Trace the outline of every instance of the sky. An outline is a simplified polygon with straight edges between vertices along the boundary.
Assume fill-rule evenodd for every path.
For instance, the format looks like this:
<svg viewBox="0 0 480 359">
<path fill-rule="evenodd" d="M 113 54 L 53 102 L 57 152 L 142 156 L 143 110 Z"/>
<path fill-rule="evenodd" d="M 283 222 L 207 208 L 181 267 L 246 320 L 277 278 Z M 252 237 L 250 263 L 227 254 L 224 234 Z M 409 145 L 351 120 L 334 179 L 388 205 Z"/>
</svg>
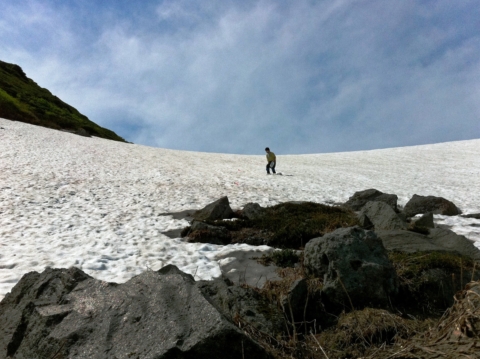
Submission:
<svg viewBox="0 0 480 359">
<path fill-rule="evenodd" d="M 266 145 L 278 154 L 295 154 L 352 151 L 405 146 L 480 138 L 480 2 L 476 0 L 329 0 L 274 1 L 270 0 L 146 0 L 142 1 L 114 0 L 0 0 L 0 60 L 20 65 L 28 76 L 98 124 L 114 131 L 128 141 L 149 146 L 194 151 L 245 154 L 262 154 Z"/>
</svg>

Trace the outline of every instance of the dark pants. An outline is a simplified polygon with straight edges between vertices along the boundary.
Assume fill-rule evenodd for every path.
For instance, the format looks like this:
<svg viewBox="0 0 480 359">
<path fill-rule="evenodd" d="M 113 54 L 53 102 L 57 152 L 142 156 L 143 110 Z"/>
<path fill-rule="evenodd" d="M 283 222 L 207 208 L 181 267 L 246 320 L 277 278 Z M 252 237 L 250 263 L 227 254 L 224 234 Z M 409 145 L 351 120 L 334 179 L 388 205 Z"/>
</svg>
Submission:
<svg viewBox="0 0 480 359">
<path fill-rule="evenodd" d="M 269 161 L 266 167 L 266 170 L 269 175 L 270 173 L 270 168 L 275 175 L 276 172 L 275 171 L 276 162 L 271 161 L 270 163 Z M 273 165 L 274 166 L 270 167 L 271 165 L 272 163 Z"/>
</svg>

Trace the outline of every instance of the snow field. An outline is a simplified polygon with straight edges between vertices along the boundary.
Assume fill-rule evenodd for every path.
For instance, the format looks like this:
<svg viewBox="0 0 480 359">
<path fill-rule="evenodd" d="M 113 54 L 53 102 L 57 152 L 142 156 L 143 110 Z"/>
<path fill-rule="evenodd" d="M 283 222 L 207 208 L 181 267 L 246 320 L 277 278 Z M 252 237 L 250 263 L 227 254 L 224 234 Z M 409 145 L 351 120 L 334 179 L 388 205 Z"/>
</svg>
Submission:
<svg viewBox="0 0 480 359">
<path fill-rule="evenodd" d="M 184 227 L 189 223 L 161 214 L 199 208 L 227 194 L 233 209 L 240 208 L 249 201 L 268 206 L 291 200 L 306 200 L 323 203 L 343 203 L 356 191 L 372 188 L 399 195 L 399 204 L 404 205 L 413 194 L 442 196 L 452 201 L 466 213 L 480 213 L 480 139 L 429 145 L 358 152 L 300 155 L 283 155 L 280 149 L 271 148 L 277 155 L 277 172 L 282 172 L 283 176 L 266 176 L 264 155 L 253 156 L 176 151 L 115 142 L 97 138 L 88 138 L 0 118 L 0 299 L 29 271 L 42 271 L 46 266 L 57 267 L 77 266 L 92 276 L 106 281 L 123 282 L 147 269 L 157 270 L 167 264 L 174 264 L 199 279 L 208 279 L 221 275 L 217 259 L 237 249 L 267 251 L 271 248 L 240 245 L 222 246 L 184 243 L 181 238 L 171 239 L 161 233 Z M 436 223 L 448 226 L 480 244 L 480 220 L 455 217 L 435 216 Z M 260 154 L 267 144 L 258 144 Z"/>
</svg>

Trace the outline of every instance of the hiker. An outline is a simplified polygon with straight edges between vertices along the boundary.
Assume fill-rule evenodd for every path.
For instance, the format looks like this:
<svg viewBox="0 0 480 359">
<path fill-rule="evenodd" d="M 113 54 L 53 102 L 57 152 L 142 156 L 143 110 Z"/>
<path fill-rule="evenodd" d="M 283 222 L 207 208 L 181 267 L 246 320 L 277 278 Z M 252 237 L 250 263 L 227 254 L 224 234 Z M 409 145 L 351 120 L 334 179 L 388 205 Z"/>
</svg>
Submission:
<svg viewBox="0 0 480 359">
<path fill-rule="evenodd" d="M 274 153 L 270 151 L 269 147 L 265 148 L 267 161 L 266 169 L 268 176 L 270 173 L 270 169 L 272 169 L 273 174 L 276 174 L 275 168 L 276 164 L 276 157 Z"/>
</svg>

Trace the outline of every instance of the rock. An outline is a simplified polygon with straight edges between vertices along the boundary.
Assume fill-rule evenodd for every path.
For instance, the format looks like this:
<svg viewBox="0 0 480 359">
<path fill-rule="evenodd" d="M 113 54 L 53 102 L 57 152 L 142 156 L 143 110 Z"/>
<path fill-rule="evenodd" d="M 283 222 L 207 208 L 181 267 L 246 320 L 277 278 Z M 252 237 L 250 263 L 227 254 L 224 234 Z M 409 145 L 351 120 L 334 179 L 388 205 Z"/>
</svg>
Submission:
<svg viewBox="0 0 480 359">
<path fill-rule="evenodd" d="M 230 321 L 235 322 L 240 317 L 242 321 L 265 333 L 275 336 L 285 331 L 285 326 L 283 312 L 277 307 L 276 303 L 268 300 L 257 291 L 245 286 L 241 286 L 233 285 L 228 279 L 224 280 L 219 278 L 212 281 L 201 281 L 197 282 L 197 286 L 216 308 L 226 316 Z"/>
<path fill-rule="evenodd" d="M 272 264 L 266 266 L 258 262 L 258 259 L 266 252 L 255 249 L 248 250 L 244 249 L 216 256 L 223 277 L 227 278 L 237 285 L 247 285 L 253 288 L 262 288 L 268 280 L 270 282 L 281 280 L 281 278 L 276 271 L 280 268 Z"/>
<path fill-rule="evenodd" d="M 414 222 L 416 226 L 426 228 L 435 228 L 434 221 L 433 213 L 432 212 L 428 212 L 423 215 L 419 219 Z"/>
<path fill-rule="evenodd" d="M 403 210 L 403 211 L 407 217 L 412 217 L 418 214 L 422 214 L 424 213 L 431 212 L 434 214 L 438 214 L 450 216 L 454 216 L 460 214 L 461 212 L 454 203 L 442 197 L 428 196 L 421 196 L 414 194 L 412 198 L 408 201 Z"/>
<path fill-rule="evenodd" d="M 388 251 L 400 251 L 410 253 L 421 251 L 429 252 L 430 251 L 444 251 L 455 252 L 469 257 L 475 260 L 480 260 L 480 250 L 474 246 L 473 242 L 461 235 L 459 235 L 448 229 L 435 228 L 430 230 L 428 235 L 413 232 L 404 230 L 380 230 L 376 231 L 377 235 L 381 239 L 384 246 Z"/>
<path fill-rule="evenodd" d="M 224 245 L 230 243 L 231 237 L 230 233 L 225 227 L 209 225 L 203 222 L 198 221 L 194 220 L 190 228 L 186 234 L 189 242 L 202 243 L 209 243 L 213 244 Z"/>
<path fill-rule="evenodd" d="M 388 251 L 400 251 L 409 253 L 413 253 L 419 251 L 443 251 L 444 248 L 432 242 L 426 235 L 406 230 L 378 230 L 376 231 L 377 236 L 381 239 L 384 246 Z"/>
<path fill-rule="evenodd" d="M 374 225 L 375 229 L 407 229 L 407 224 L 400 219 L 390 205 L 383 202 L 375 201 L 366 203 L 361 210 L 359 216 L 365 215 L 370 221 Z"/>
<path fill-rule="evenodd" d="M 322 237 L 313 239 L 306 244 L 304 252 L 304 266 L 307 274 L 317 277 L 323 277 L 324 285 L 321 294 L 326 296 L 327 302 L 334 306 L 341 304 L 350 308 L 349 297 L 355 306 L 361 306 L 373 303 L 388 303 L 388 297 L 397 293 L 398 282 L 395 270 L 388 258 L 387 253 L 380 239 L 371 231 L 365 231 L 358 227 L 351 227 L 338 229 Z"/>
<path fill-rule="evenodd" d="M 228 198 L 225 196 L 201 209 L 193 213 L 192 217 L 196 220 L 200 221 L 211 220 L 216 220 L 227 219 L 232 218 L 233 212 L 229 204 Z"/>
<path fill-rule="evenodd" d="M 256 203 L 247 203 L 244 207 L 242 211 L 242 216 L 250 220 L 255 220 L 261 218 L 265 213 L 265 209 L 258 204 Z"/>
<path fill-rule="evenodd" d="M 373 229 L 374 225 L 373 224 L 365 213 L 362 213 L 358 215 L 358 217 L 359 223 L 362 228 L 368 230 Z"/>
<path fill-rule="evenodd" d="M 355 192 L 344 205 L 350 208 L 355 211 L 359 211 L 367 202 L 372 201 L 377 201 L 387 203 L 393 210 L 397 212 L 397 203 L 398 197 L 394 194 L 387 194 L 382 192 L 375 189 L 367 189 L 367 190 Z"/>
<path fill-rule="evenodd" d="M 304 311 L 308 295 L 308 291 L 307 282 L 305 278 L 301 278 L 294 281 L 290 287 L 288 291 L 287 295 L 282 298 L 281 303 L 285 315 L 289 318 L 290 322 L 300 322 L 304 320 Z M 293 318 L 291 317 L 293 313 Z"/>
<path fill-rule="evenodd" d="M 469 257 L 476 260 L 480 260 L 480 250 L 474 244 L 474 242 L 466 238 L 465 236 L 456 234 L 456 233 L 448 229 L 439 228 L 435 228 L 430 230 L 428 237 L 433 243 L 449 251 L 454 251 L 458 253 Z"/>
<path fill-rule="evenodd" d="M 200 290 L 191 276 L 182 272 L 173 266 L 167 266 L 156 272 L 147 271 L 122 284 L 108 283 L 91 278 L 77 269 L 47 269 L 41 274 L 31 273 L 23 277 L 13 290 L 0 304 L 0 357 L 31 358 L 106 358 L 224 358 L 227 351 L 231 357 L 271 358 L 264 349 L 232 323 L 211 303 L 211 299 Z"/>
<path fill-rule="evenodd" d="M 462 215 L 462 217 L 467 218 L 480 219 L 480 213 L 475 213 L 473 214 L 468 214 Z"/>
</svg>

